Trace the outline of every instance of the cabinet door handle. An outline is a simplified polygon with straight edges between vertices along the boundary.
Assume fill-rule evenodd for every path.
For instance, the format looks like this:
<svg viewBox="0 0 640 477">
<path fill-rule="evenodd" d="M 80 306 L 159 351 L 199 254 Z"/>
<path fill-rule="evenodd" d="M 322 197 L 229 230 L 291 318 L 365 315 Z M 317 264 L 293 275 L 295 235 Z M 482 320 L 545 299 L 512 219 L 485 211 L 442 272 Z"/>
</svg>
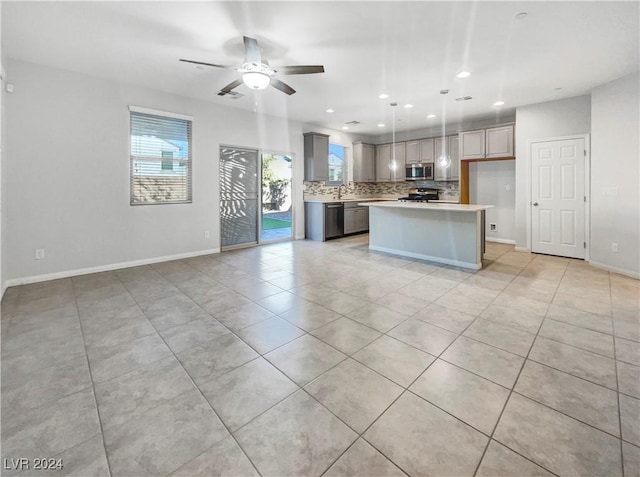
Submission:
<svg viewBox="0 0 640 477">
<path fill-rule="evenodd" d="M 539 204 L 538 202 L 535 202 L 531 205 L 536 206 L 540 205 Z"/>
</svg>

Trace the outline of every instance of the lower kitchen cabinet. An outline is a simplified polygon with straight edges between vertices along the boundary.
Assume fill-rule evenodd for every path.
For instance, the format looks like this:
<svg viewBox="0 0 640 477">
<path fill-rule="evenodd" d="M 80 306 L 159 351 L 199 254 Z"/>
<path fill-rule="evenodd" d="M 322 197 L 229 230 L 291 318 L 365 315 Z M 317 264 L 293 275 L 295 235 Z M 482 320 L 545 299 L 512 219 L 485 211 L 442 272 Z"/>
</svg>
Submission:
<svg viewBox="0 0 640 477">
<path fill-rule="evenodd" d="M 345 203 L 344 214 L 344 235 L 354 233 L 365 232 L 369 230 L 369 211 L 368 207 L 359 206 L 355 203 L 351 204 L 349 203 Z"/>
</svg>

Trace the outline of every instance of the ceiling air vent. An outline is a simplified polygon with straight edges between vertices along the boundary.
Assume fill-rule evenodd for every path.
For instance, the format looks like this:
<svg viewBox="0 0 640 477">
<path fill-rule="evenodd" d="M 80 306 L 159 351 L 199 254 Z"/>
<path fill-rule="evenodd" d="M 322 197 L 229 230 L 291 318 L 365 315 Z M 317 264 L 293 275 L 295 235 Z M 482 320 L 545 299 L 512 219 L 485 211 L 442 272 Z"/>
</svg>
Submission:
<svg viewBox="0 0 640 477">
<path fill-rule="evenodd" d="M 468 101 L 472 99 L 472 97 L 470 96 L 463 96 L 465 97 L 461 97 L 454 99 L 457 101 Z"/>
</svg>

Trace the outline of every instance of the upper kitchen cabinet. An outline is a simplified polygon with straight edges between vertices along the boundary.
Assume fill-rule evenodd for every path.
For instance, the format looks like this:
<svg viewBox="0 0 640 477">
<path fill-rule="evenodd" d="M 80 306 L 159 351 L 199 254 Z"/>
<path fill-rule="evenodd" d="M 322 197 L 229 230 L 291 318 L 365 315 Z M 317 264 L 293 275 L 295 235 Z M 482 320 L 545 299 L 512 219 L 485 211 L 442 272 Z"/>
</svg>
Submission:
<svg viewBox="0 0 640 477">
<path fill-rule="evenodd" d="M 389 167 L 389 163 L 391 158 L 391 144 L 382 144 L 376 146 L 375 156 L 376 158 L 376 182 L 391 182 L 391 176 Z"/>
<path fill-rule="evenodd" d="M 473 159 L 482 159 L 512 157 L 514 152 L 513 141 L 513 133 L 514 129 L 513 124 L 486 129 L 462 132 L 459 134 L 460 140 L 460 159 L 464 160 Z"/>
<path fill-rule="evenodd" d="M 486 130 L 486 158 L 501 157 L 509 157 L 514 156 L 514 125 L 507 125 L 507 126 L 492 128 Z"/>
<path fill-rule="evenodd" d="M 417 163 L 421 162 L 420 153 L 420 141 L 407 141 L 405 144 L 405 163 L 408 164 Z"/>
<path fill-rule="evenodd" d="M 304 133 L 304 159 L 305 169 L 304 176 L 306 181 L 328 181 L 328 176 L 329 136 L 324 134 L 311 132 L 309 133 Z"/>
<path fill-rule="evenodd" d="M 406 146 L 405 142 L 400 142 L 393 145 L 392 154 L 393 154 L 391 160 L 395 159 L 396 163 L 396 167 L 394 171 L 390 171 L 391 181 L 396 182 L 404 182 L 406 178 L 405 174 L 406 154 Z"/>
<path fill-rule="evenodd" d="M 451 163 L 449 167 L 444 168 L 439 166 L 436 160 L 434 171 L 434 180 L 439 181 L 455 181 L 459 180 L 460 161 L 459 154 L 459 136 L 453 136 L 445 137 L 446 145 L 446 151 L 451 159 Z M 443 138 L 435 138 L 435 150 L 437 151 L 437 155 L 440 156 L 442 152 L 442 144 Z"/>
<path fill-rule="evenodd" d="M 434 162 L 436 155 L 434 151 L 434 138 L 424 139 L 420 141 L 420 162 Z"/>
<path fill-rule="evenodd" d="M 375 180 L 376 165 L 375 146 L 356 141 L 353 145 L 353 182 L 374 182 Z"/>
</svg>

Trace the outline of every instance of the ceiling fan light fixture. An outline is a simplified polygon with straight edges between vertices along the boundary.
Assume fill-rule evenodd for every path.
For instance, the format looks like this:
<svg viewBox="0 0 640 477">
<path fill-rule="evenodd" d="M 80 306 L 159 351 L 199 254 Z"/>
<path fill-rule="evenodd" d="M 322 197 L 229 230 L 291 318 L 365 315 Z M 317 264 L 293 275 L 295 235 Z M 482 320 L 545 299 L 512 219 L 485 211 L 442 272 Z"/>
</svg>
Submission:
<svg viewBox="0 0 640 477">
<path fill-rule="evenodd" d="M 265 89 L 269 86 L 271 79 L 267 74 L 259 72 L 247 72 L 242 75 L 242 80 L 246 86 L 252 89 L 259 90 Z"/>
</svg>

